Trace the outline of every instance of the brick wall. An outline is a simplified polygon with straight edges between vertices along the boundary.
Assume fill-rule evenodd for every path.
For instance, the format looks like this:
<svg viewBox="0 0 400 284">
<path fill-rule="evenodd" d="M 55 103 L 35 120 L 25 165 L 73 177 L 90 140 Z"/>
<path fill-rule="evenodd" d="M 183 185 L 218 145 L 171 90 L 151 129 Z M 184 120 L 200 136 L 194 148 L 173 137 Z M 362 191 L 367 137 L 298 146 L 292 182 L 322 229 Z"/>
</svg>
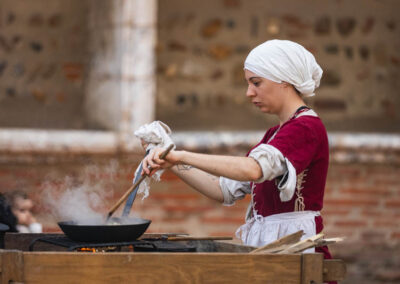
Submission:
<svg viewBox="0 0 400 284">
<path fill-rule="evenodd" d="M 342 236 L 346 238 L 346 242 L 331 247 L 335 256 L 345 259 L 348 266 L 349 273 L 345 283 L 395 283 L 400 279 L 396 268 L 400 263 L 400 233 L 398 220 L 400 216 L 400 182 L 398 178 L 400 171 L 398 164 L 383 164 L 343 163 L 331 162 L 329 170 L 323 213 L 325 228 L 325 232 L 328 237 Z M 60 231 L 46 201 L 46 195 L 50 192 L 56 197 L 66 190 L 84 184 L 90 188 L 90 192 L 97 192 L 104 201 L 97 204 L 96 210 L 105 213 L 130 185 L 139 156 L 135 155 L 58 156 L 40 156 L 30 155 L 12 156 L 2 155 L 0 166 L 0 188 L 2 192 L 19 188 L 27 192 L 34 199 L 36 206 L 35 211 L 39 221 L 43 223 L 46 231 Z M 177 232 L 188 233 L 195 236 L 213 235 L 218 236 L 234 236 L 234 232 L 243 222 L 249 198 L 238 202 L 235 206 L 225 207 L 204 197 L 187 186 L 171 173 L 166 171 L 161 182 L 152 184 L 149 197 L 142 201 L 139 195 L 132 209 L 139 216 L 153 221 L 147 232 Z"/>
<path fill-rule="evenodd" d="M 396 244 L 400 243 L 400 230 L 397 225 L 400 214 L 399 175 L 400 169 L 399 165 L 375 164 L 347 164 L 331 163 L 328 176 L 324 205 L 322 213 L 325 220 L 325 230 L 329 236 L 345 236 L 348 242 L 379 243 Z M 98 209 L 103 210 L 111 206 L 131 184 L 134 169 L 137 163 L 137 156 L 117 158 L 111 156 L 78 158 L 67 158 L 54 164 L 48 159 L 36 161 L 32 164 L 18 163 L 0 163 L 0 188 L 2 192 L 19 188 L 29 193 L 37 205 L 37 213 L 47 230 L 55 230 L 57 226 L 51 216 L 47 216 L 46 205 L 42 198 L 47 191 L 62 192 L 71 187 L 71 183 L 67 184 L 66 176 L 73 180 L 75 184 L 87 184 L 92 191 L 106 192 L 104 203 Z M 249 198 L 237 202 L 235 206 L 225 207 L 204 197 L 183 183 L 172 172 L 166 172 L 160 183 L 152 182 L 150 196 L 146 199 L 138 198 L 134 205 L 134 212 L 153 221 L 149 231 L 172 231 L 176 230 L 196 235 L 200 234 L 209 235 L 218 234 L 233 235 L 235 230 L 243 221 Z"/>
</svg>

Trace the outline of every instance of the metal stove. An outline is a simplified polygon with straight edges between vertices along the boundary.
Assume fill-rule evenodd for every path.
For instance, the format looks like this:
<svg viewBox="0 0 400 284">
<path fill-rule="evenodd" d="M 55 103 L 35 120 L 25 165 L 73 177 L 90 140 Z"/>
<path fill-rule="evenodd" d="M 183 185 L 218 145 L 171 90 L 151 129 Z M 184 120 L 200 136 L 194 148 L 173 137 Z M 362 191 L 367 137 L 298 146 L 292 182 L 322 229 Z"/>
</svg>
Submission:
<svg viewBox="0 0 400 284">
<path fill-rule="evenodd" d="M 121 242 L 103 242 L 99 243 L 93 242 L 79 242 L 70 239 L 64 235 L 58 236 L 47 236 L 34 239 L 29 246 L 29 251 L 34 251 L 35 245 L 40 242 L 67 248 L 68 251 L 90 251 L 113 252 L 125 251 L 150 252 L 196 252 L 196 247 L 192 245 L 184 244 L 166 240 L 168 238 L 148 239 L 144 239 Z"/>
</svg>

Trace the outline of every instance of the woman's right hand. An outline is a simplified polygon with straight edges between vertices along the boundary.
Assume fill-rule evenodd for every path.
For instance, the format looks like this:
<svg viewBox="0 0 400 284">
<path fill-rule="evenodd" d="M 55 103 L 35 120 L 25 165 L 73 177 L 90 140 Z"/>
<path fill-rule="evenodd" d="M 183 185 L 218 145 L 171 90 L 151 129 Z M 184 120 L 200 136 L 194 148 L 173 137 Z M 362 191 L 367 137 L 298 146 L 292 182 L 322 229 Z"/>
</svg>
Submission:
<svg viewBox="0 0 400 284">
<path fill-rule="evenodd" d="M 157 148 L 152 149 L 148 155 L 143 159 L 143 173 L 147 174 L 147 175 L 151 176 L 157 171 L 161 169 L 164 169 L 169 168 L 179 163 L 181 154 L 182 151 L 177 151 L 171 150 L 168 154 L 164 159 L 159 158 L 165 150 L 165 149 L 157 147 Z M 150 168 L 151 166 L 151 170 L 150 172 Z"/>
</svg>

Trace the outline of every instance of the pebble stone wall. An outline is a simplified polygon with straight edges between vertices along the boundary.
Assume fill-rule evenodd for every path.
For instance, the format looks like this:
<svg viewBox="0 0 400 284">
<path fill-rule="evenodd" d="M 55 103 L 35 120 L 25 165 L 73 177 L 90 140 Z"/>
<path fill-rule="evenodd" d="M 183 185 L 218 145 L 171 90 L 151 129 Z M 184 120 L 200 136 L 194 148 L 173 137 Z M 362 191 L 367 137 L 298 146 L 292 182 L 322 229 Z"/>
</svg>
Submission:
<svg viewBox="0 0 400 284">
<path fill-rule="evenodd" d="M 87 23 L 88 1 L 64 1 L 60 0 L 48 1 L 43 0 L 27 1 L 1 0 L 0 5 L 0 127 L 24 127 L 28 128 L 79 129 L 87 127 L 83 106 L 85 74 L 87 70 L 88 58 L 88 27 Z"/>
<path fill-rule="evenodd" d="M 317 91 L 317 96 L 308 101 L 322 117 L 329 131 L 399 132 L 400 117 L 396 111 L 400 106 L 399 86 L 400 80 L 400 31 L 397 11 L 400 7 L 400 2 L 391 0 L 322 1 L 312 0 L 304 1 L 290 0 L 274 1 L 208 0 L 197 2 L 181 0 L 159 1 L 158 82 L 156 116 L 176 129 L 228 129 L 232 130 L 255 129 L 264 129 L 276 122 L 271 118 L 261 114 L 245 98 L 246 85 L 243 76 L 243 63 L 249 51 L 258 44 L 270 39 L 289 39 L 301 44 L 314 54 L 324 71 L 321 86 Z"/>
</svg>

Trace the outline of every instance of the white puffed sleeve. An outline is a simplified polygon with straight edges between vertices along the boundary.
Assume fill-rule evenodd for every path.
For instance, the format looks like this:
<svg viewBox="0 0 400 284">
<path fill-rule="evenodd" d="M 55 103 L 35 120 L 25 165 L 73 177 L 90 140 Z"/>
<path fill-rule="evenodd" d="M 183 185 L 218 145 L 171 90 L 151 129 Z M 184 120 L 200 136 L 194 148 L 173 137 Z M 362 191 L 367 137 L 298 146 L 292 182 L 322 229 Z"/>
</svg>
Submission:
<svg viewBox="0 0 400 284">
<path fill-rule="evenodd" d="M 263 176 L 258 180 L 254 183 L 261 183 L 267 180 L 271 180 L 278 177 L 282 176 L 277 188 L 280 190 L 280 197 L 281 201 L 289 201 L 293 197 L 296 187 L 296 170 L 288 159 L 284 157 L 282 153 L 276 148 L 271 145 L 265 144 L 261 144 L 250 152 L 249 156 L 258 162 L 262 170 Z"/>
<path fill-rule="evenodd" d="M 223 205 L 229 206 L 234 204 L 236 200 L 239 200 L 244 198 L 246 194 L 250 194 L 251 192 L 250 181 L 239 181 L 231 179 L 224 177 L 220 177 L 219 181 L 221 189 L 223 194 L 224 200 Z"/>
</svg>

